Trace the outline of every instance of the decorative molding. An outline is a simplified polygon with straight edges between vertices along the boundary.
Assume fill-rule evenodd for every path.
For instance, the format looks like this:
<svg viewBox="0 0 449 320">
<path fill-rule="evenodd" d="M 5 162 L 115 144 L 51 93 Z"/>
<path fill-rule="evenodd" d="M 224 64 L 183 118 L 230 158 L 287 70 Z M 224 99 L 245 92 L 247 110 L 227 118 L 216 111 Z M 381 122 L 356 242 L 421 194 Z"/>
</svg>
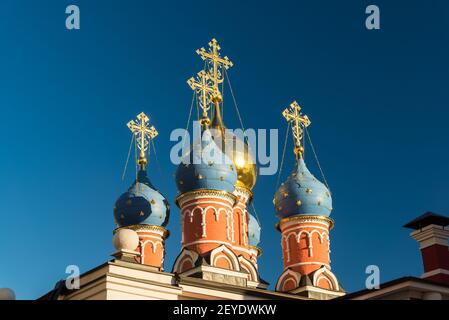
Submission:
<svg viewBox="0 0 449 320">
<path fill-rule="evenodd" d="M 214 212 L 216 211 L 214 207 L 206 207 L 207 208 L 202 208 L 201 215 L 202 220 L 201 221 L 202 233 L 201 237 L 204 238 L 207 236 L 206 229 L 207 225 L 206 224 L 206 217 L 207 211 L 211 208 Z"/>
<path fill-rule="evenodd" d="M 230 231 L 230 217 L 231 213 L 230 212 L 226 212 L 226 236 L 227 240 L 231 240 Z"/>
<path fill-rule="evenodd" d="M 329 235 L 325 232 L 320 233 L 318 230 L 310 230 L 312 231 L 305 230 L 301 230 L 298 232 L 292 231 L 286 234 L 282 234 L 282 239 L 283 243 L 285 240 L 285 245 L 287 253 L 287 262 L 289 262 L 291 258 L 290 253 L 290 249 L 289 238 L 293 235 L 296 239 L 297 243 L 299 243 L 301 239 L 302 234 L 306 234 L 307 238 L 307 242 L 308 250 L 309 257 L 313 257 L 313 234 L 318 234 L 318 238 L 320 242 L 321 245 L 325 239 L 329 240 Z"/>
<path fill-rule="evenodd" d="M 176 198 L 175 202 L 178 207 L 182 208 L 187 201 L 191 200 L 195 200 L 206 197 L 207 198 L 219 198 L 223 200 L 228 201 L 233 207 L 236 201 L 236 196 L 232 193 L 225 191 L 219 190 L 203 189 L 200 190 L 196 190 L 181 194 Z"/>
<path fill-rule="evenodd" d="M 295 294 L 297 295 L 305 292 L 322 294 L 323 295 L 327 296 L 327 298 L 323 298 L 323 300 L 328 300 L 343 296 L 347 293 L 340 291 L 333 291 L 326 289 L 318 287 L 311 286 L 307 285 L 309 286 L 303 286 L 289 292 L 291 294 Z M 377 292 L 379 290 L 372 290 Z"/>
<path fill-rule="evenodd" d="M 183 210 L 181 216 L 187 216 L 190 223 L 193 223 L 193 220 L 195 212 L 199 212 L 202 216 L 201 220 L 202 234 L 202 238 L 207 237 L 207 221 L 206 216 L 209 209 L 215 217 L 215 221 L 219 222 L 219 216 L 221 212 L 225 212 L 228 217 L 231 211 L 228 211 L 224 208 L 218 208 L 211 206 L 204 207 L 200 205 L 194 206 L 196 207 Z M 229 221 L 229 218 L 227 221 L 227 227 L 228 241 L 231 236 L 233 237 L 234 233 L 233 221 Z M 183 236 L 184 240 L 184 232 L 182 230 Z M 183 222 L 185 221 L 185 217 L 182 221 Z M 220 202 L 216 204 L 221 205 Z"/>
<path fill-rule="evenodd" d="M 228 242 L 216 240 L 198 240 L 183 244 L 183 248 L 187 248 L 186 247 L 198 244 L 209 244 L 211 243 L 216 244 L 229 246 L 232 250 L 239 251 L 243 252 L 249 255 L 251 255 L 251 251 L 247 248 L 233 245 Z"/>
<path fill-rule="evenodd" d="M 256 256 L 259 257 L 263 254 L 263 250 L 260 247 L 256 246 L 250 246 L 252 245 L 248 246 L 249 249 L 251 253 L 254 251 Z"/>
<path fill-rule="evenodd" d="M 170 234 L 168 230 L 161 226 L 152 225 L 138 224 L 140 225 L 135 225 L 125 226 L 117 228 L 113 231 L 113 234 L 122 229 L 129 229 L 133 230 L 137 232 L 141 231 L 143 232 L 147 231 L 148 232 L 154 232 L 159 234 L 165 239 L 169 238 L 169 234 Z"/>
<path fill-rule="evenodd" d="M 215 211 L 215 221 L 218 222 L 220 217 L 220 213 L 223 212 L 224 212 L 225 216 L 227 211 L 227 210 L 223 208 L 219 208 L 219 209 Z"/>
<path fill-rule="evenodd" d="M 224 276 L 222 275 L 228 276 L 245 279 L 246 281 L 247 275 L 241 271 L 238 271 L 220 268 L 212 266 L 199 266 L 186 271 L 181 274 L 183 277 L 187 277 L 196 274 L 200 272 L 207 272 L 215 274 L 219 276 Z M 215 279 L 211 281 L 218 280 L 220 279 Z"/>
<path fill-rule="evenodd" d="M 230 212 L 231 220 L 231 239 L 232 243 L 235 243 L 235 232 L 234 219 L 234 215 L 233 211 Z"/>
<path fill-rule="evenodd" d="M 325 263 L 319 262 L 301 262 L 292 264 L 286 266 L 286 268 L 291 268 L 296 266 L 313 265 L 325 266 L 326 267 L 330 270 L 330 265 Z"/>
<path fill-rule="evenodd" d="M 181 244 L 184 243 L 184 226 L 185 220 L 185 216 L 183 213 L 180 215 L 180 219 L 181 227 L 180 225 L 181 235 Z"/>
<path fill-rule="evenodd" d="M 162 241 L 158 241 L 146 240 L 145 241 L 141 241 L 142 253 L 142 258 L 144 255 L 144 249 L 147 243 L 151 243 L 152 245 L 152 250 L 153 254 L 155 254 L 157 249 L 157 245 L 160 244 L 162 251 L 164 247 Z"/>
<path fill-rule="evenodd" d="M 253 196 L 253 192 L 249 189 L 245 187 L 240 186 L 236 186 L 235 189 L 234 193 L 242 194 L 248 197 L 252 197 Z"/>
<path fill-rule="evenodd" d="M 425 278 L 433 276 L 440 274 L 442 274 L 449 275 L 449 270 L 440 268 L 427 272 L 423 273 L 421 277 L 421 278 Z"/>
<path fill-rule="evenodd" d="M 247 246 L 248 244 L 248 233 L 247 218 L 247 214 L 246 210 L 244 211 L 242 211 L 242 222 L 243 228 L 242 226 L 243 238 L 243 244 Z"/>
<path fill-rule="evenodd" d="M 144 238 L 146 239 L 148 238 L 161 241 L 162 243 L 163 238 L 161 236 L 157 236 L 149 234 L 144 234 L 140 233 L 138 234 L 140 238 Z"/>
<path fill-rule="evenodd" d="M 313 215 L 296 215 L 294 216 L 285 218 L 281 220 L 280 221 L 276 226 L 279 231 L 281 227 L 281 224 L 285 229 L 289 226 L 293 224 L 293 225 L 299 223 L 319 223 L 328 226 L 329 230 L 330 230 L 334 227 L 334 222 L 331 218 L 323 216 Z"/>
<path fill-rule="evenodd" d="M 414 231 L 410 234 L 415 240 L 419 242 L 420 246 L 420 250 L 425 248 L 436 244 L 448 247 L 449 229 L 447 228 L 431 224 L 421 229 Z"/>
<path fill-rule="evenodd" d="M 197 199 L 200 201 L 192 201 L 182 207 L 182 210 L 191 210 L 192 207 L 197 207 L 201 205 L 210 204 L 215 205 L 219 207 L 224 207 L 230 210 L 233 210 L 234 207 L 228 204 L 230 203 L 223 201 L 223 202 L 211 200 L 209 200 Z"/>
<path fill-rule="evenodd" d="M 329 233 L 329 230 L 327 226 L 324 225 L 326 224 L 322 224 L 324 227 L 318 225 L 306 224 L 299 224 L 298 226 L 298 223 L 290 223 L 290 225 L 284 228 L 281 232 L 284 233 L 300 229 L 304 229 L 309 228 L 318 229 L 323 231 L 327 233 Z"/>
</svg>

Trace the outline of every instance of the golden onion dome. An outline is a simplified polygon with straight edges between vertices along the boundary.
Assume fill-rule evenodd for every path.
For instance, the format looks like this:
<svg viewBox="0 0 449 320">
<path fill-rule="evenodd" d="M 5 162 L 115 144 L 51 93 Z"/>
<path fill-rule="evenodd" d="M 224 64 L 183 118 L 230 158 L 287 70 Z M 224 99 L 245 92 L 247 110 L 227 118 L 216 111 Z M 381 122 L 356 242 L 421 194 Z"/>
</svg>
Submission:
<svg viewBox="0 0 449 320">
<path fill-rule="evenodd" d="M 257 175 L 257 170 L 256 161 L 252 155 L 251 149 L 246 142 L 242 140 L 234 134 L 226 132 L 223 145 L 227 156 L 231 158 L 237 170 L 237 181 L 235 186 L 238 187 L 244 188 L 250 191 L 252 190 L 256 183 Z M 225 127 L 222 120 L 219 108 L 216 107 L 217 109 L 212 120 L 211 127 L 219 130 L 222 134 L 226 128 Z"/>
</svg>

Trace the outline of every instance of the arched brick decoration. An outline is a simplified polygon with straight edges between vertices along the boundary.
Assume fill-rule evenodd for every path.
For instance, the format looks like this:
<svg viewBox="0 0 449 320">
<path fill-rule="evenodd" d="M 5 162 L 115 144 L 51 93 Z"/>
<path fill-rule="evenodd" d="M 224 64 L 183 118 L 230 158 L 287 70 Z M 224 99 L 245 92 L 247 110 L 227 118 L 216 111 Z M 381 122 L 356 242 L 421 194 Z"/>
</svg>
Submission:
<svg viewBox="0 0 449 320">
<path fill-rule="evenodd" d="M 211 251 L 210 257 L 211 265 L 214 266 L 228 269 L 238 271 L 240 270 L 240 265 L 237 257 L 232 250 L 230 250 L 227 246 L 223 245 L 221 245 L 221 246 Z M 228 262 L 228 265 L 227 263 L 226 265 L 224 261 Z"/>
<path fill-rule="evenodd" d="M 293 290 L 298 286 L 294 278 L 292 277 L 287 277 L 283 282 L 281 287 L 283 292 L 287 292 Z"/>
<path fill-rule="evenodd" d="M 259 281 L 259 278 L 258 273 L 256 268 L 251 261 L 242 256 L 240 256 L 239 255 L 238 260 L 242 269 L 244 269 L 248 274 L 248 280 L 251 281 Z"/>
<path fill-rule="evenodd" d="M 231 261 L 227 255 L 223 254 L 220 254 L 215 257 L 214 266 L 225 269 L 233 270 L 232 262 Z"/>
<path fill-rule="evenodd" d="M 195 266 L 195 262 L 196 262 L 198 258 L 198 254 L 195 252 L 190 250 L 184 249 L 183 249 L 176 259 L 173 267 L 173 271 L 171 272 L 178 273 L 182 273 L 191 269 Z"/>
<path fill-rule="evenodd" d="M 277 284 L 276 285 L 276 291 L 285 292 L 290 291 L 298 287 L 299 284 L 300 274 L 290 269 L 286 269 L 282 274 L 279 279 Z"/>
<path fill-rule="evenodd" d="M 313 276 L 313 285 L 324 289 L 332 290 L 337 291 L 340 289 L 339 286 L 337 279 L 333 273 L 326 267 L 322 267 L 315 272 Z"/>
<path fill-rule="evenodd" d="M 307 275 L 317 270 L 323 265 L 328 267 L 330 266 L 328 233 L 332 224 L 331 220 L 325 217 L 315 216 L 296 216 L 292 218 L 287 218 L 280 221 L 279 227 L 282 234 L 282 242 L 284 261 L 284 269 L 291 269 L 303 275 Z"/>
<path fill-rule="evenodd" d="M 183 260 L 180 264 L 180 273 L 184 272 L 193 268 L 194 266 L 192 260 L 189 258 L 187 257 L 183 259 Z"/>
<path fill-rule="evenodd" d="M 317 287 L 324 288 L 322 289 L 332 290 L 334 289 L 331 282 L 327 277 L 323 276 L 322 276 L 317 279 Z"/>
<path fill-rule="evenodd" d="M 228 244 L 231 249 L 235 239 L 235 226 L 232 212 L 235 201 L 235 197 L 231 194 L 210 190 L 200 190 L 202 191 L 193 192 L 181 195 L 177 200 L 178 205 L 181 209 L 182 233 L 182 241 L 183 248 L 197 252 L 201 256 L 207 255 L 210 251 L 218 247 L 222 244 Z"/>
<path fill-rule="evenodd" d="M 147 240 L 149 239 L 142 241 L 142 247 L 141 252 L 143 255 L 143 264 L 148 265 L 160 267 L 162 267 L 162 262 L 164 258 L 164 250 L 162 242 L 157 240 Z"/>
</svg>

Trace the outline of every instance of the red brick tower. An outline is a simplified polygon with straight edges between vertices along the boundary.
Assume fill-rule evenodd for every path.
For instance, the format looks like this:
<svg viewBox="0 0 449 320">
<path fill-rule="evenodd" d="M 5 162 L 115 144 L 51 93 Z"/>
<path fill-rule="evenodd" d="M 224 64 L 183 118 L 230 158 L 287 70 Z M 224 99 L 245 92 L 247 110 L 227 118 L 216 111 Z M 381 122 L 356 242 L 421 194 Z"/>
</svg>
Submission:
<svg viewBox="0 0 449 320">
<path fill-rule="evenodd" d="M 449 253 L 448 249 L 449 229 L 449 218 L 444 216 L 429 212 L 428 212 L 403 226 L 414 230 L 410 235 L 419 243 L 423 261 L 424 271 L 422 278 L 446 284 L 449 284 Z"/>
<path fill-rule="evenodd" d="M 276 212 L 279 219 L 278 228 L 281 233 L 281 244 L 283 252 L 284 271 L 277 281 L 276 290 L 305 296 L 317 299 L 330 299 L 344 294 L 335 275 L 331 272 L 330 255 L 329 230 L 333 227 L 333 222 L 329 217 L 332 210 L 332 200 L 329 189 L 312 175 L 306 166 L 303 156 L 304 150 L 302 145 L 303 131 L 311 123 L 307 116 L 302 116 L 300 106 L 295 102 L 283 112 L 284 117 L 291 123 L 295 144 L 296 163 L 293 171 L 286 181 L 282 184 L 275 194 L 274 203 Z"/>
<path fill-rule="evenodd" d="M 129 129 L 133 132 L 136 145 L 140 151 L 140 155 L 137 163 L 138 171 L 136 179 L 128 191 L 121 195 L 115 204 L 114 211 L 114 215 L 115 221 L 118 227 L 116 231 L 122 229 L 130 229 L 136 231 L 139 238 L 138 247 L 134 250 L 138 253 L 135 257 L 136 262 L 154 267 L 163 270 L 163 266 L 165 251 L 165 240 L 168 236 L 168 230 L 165 229 L 169 219 L 170 207 L 165 197 L 153 186 L 148 177 L 147 172 L 147 161 L 146 152 L 150 142 L 158 134 L 156 130 L 153 126 L 149 126 L 149 119 L 143 112 L 137 116 L 137 121 L 130 121 L 128 124 Z"/>
<path fill-rule="evenodd" d="M 220 86 L 224 79 L 224 70 L 232 66 L 232 62 L 226 57 L 221 57 L 219 44 L 214 38 L 209 44 L 209 50 L 201 48 L 197 52 L 205 62 L 205 70 L 200 71 L 196 78 L 189 79 L 188 83 L 195 92 L 198 106 L 203 112 L 200 122 L 201 126 L 201 140 L 195 142 L 178 167 L 176 174 L 176 182 L 179 193 L 176 202 L 181 212 L 182 250 L 175 261 L 173 271 L 183 276 L 193 276 L 215 281 L 229 283 L 234 285 L 259 287 L 264 285 L 259 278 L 256 265 L 253 263 L 254 253 L 250 248 L 248 236 L 249 218 L 247 207 L 252 198 L 251 188 L 255 182 L 255 164 L 248 165 L 245 160 L 246 150 L 235 149 L 233 145 L 236 137 L 232 136 L 228 139 L 221 117 L 220 105 L 222 101 Z M 209 117 L 209 109 L 214 110 L 213 121 Z"/>
</svg>

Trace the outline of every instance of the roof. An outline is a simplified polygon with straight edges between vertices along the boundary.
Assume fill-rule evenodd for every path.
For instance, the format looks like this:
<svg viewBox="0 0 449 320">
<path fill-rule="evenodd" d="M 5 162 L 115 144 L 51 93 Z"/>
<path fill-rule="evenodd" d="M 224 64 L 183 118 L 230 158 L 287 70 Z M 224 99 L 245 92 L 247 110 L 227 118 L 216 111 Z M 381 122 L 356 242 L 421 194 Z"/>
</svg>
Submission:
<svg viewBox="0 0 449 320">
<path fill-rule="evenodd" d="M 425 227 L 429 225 L 433 224 L 445 227 L 445 226 L 449 225 L 449 217 L 448 217 L 431 212 L 427 212 L 422 215 L 416 218 L 403 226 L 403 227 L 417 230 Z"/>
<path fill-rule="evenodd" d="M 211 281 L 199 278 L 191 277 L 177 277 L 177 284 L 187 284 L 208 289 L 212 289 L 224 291 L 234 293 L 245 294 L 267 299 L 276 300 L 309 300 L 308 298 L 297 295 L 268 290 L 266 289 L 253 288 L 249 287 L 244 287 Z"/>
<path fill-rule="evenodd" d="M 178 288 L 182 284 L 186 284 L 211 289 L 220 290 L 233 293 L 246 294 L 266 299 L 295 300 L 308 300 L 307 298 L 300 296 L 263 289 L 247 287 L 243 287 L 191 277 L 181 277 L 172 273 L 163 271 L 159 271 L 152 267 L 133 263 L 120 262 L 121 266 L 134 269 L 148 271 L 164 275 L 173 276 L 175 281 L 168 287 Z M 66 287 L 64 279 L 57 282 L 54 289 L 37 299 L 38 300 L 57 300 L 59 296 L 60 296 L 71 292 Z M 99 270 L 109 265 L 117 265 L 116 261 L 112 260 L 102 264 L 82 274 L 80 278 Z M 260 283 L 268 284 L 265 280 L 260 279 Z M 156 285 L 165 286 L 164 284 L 158 284 Z"/>
<path fill-rule="evenodd" d="M 381 284 L 379 289 L 375 290 L 371 289 L 365 289 L 345 295 L 335 299 L 344 300 L 350 300 L 366 294 L 371 293 L 374 291 L 379 291 L 383 289 L 386 289 L 393 286 L 411 281 L 417 282 L 419 283 L 439 286 L 443 288 L 449 288 L 449 285 L 444 284 L 430 280 L 415 277 L 411 276 L 407 276 L 399 278 L 398 278 L 385 283 Z"/>
</svg>

